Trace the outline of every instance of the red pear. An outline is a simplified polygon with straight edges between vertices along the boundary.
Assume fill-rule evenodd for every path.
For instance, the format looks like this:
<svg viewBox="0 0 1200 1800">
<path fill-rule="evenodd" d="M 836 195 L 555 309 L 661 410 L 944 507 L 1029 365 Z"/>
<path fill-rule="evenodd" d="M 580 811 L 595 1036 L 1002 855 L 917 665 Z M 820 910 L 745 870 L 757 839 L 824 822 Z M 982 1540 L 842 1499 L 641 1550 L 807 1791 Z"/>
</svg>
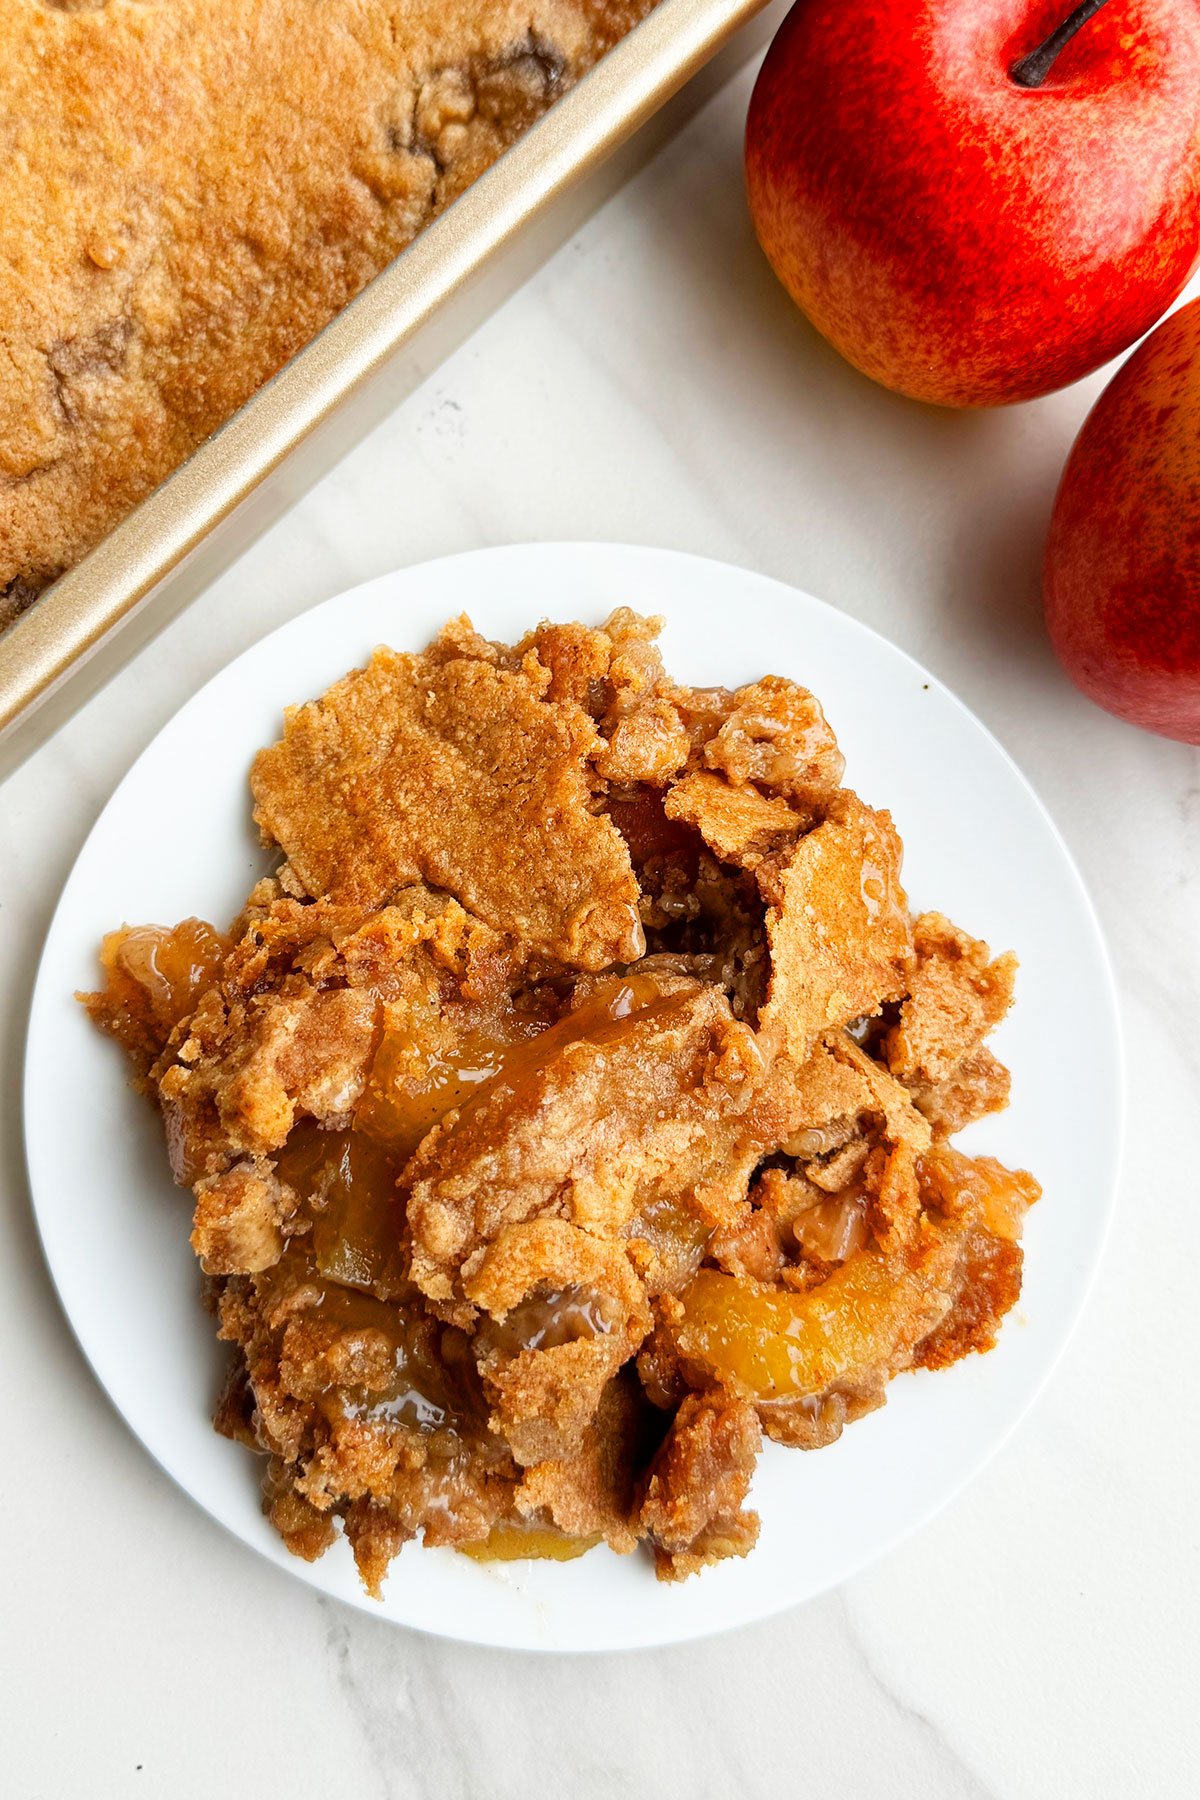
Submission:
<svg viewBox="0 0 1200 1800">
<path fill-rule="evenodd" d="M 1054 647 L 1068 673 L 1081 689 L 1105 709 L 1161 735 L 1200 745 L 1200 301 L 1193 301 L 1163 322 L 1118 371 L 1087 419 L 1068 459 L 1055 504 L 1045 559 L 1046 616 Z"/>
<path fill-rule="evenodd" d="M 1200 7 L 1195 0 L 1089 0 L 1071 12 L 1071 0 L 799 0 L 773 42 L 754 89 L 745 136 L 748 192 L 756 230 L 776 273 L 817 328 L 856 366 L 885 385 L 924 400 L 955 406 L 986 405 L 1032 398 L 1078 379 L 1135 342 L 1179 294 L 1200 253 Z"/>
</svg>

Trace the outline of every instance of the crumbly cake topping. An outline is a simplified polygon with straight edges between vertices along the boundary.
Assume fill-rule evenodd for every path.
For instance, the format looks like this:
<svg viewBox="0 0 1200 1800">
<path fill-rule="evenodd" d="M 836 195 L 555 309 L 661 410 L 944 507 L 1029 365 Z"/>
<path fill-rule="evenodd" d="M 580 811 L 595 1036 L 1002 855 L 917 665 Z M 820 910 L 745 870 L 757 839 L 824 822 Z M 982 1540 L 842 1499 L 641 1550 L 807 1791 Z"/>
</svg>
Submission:
<svg viewBox="0 0 1200 1800">
<path fill-rule="evenodd" d="M 9 0 L 0 10 L 0 68 L 5 148 L 0 219 L 0 630 L 23 610 L 254 393 L 652 7 L 653 0 L 363 0 L 179 0 L 148 6 L 141 0 Z"/>
<path fill-rule="evenodd" d="M 217 1429 L 266 1454 L 265 1507 L 293 1551 L 311 1558 L 344 1532 L 372 1593 L 407 1540 L 453 1545 L 476 1557 L 573 1556 L 602 1541 L 623 1552 L 648 1544 L 660 1578 L 674 1580 L 754 1545 L 758 1520 L 745 1504 L 761 1438 L 817 1449 L 882 1400 L 894 1374 L 988 1348 L 1020 1289 L 1020 1227 L 1037 1182 L 951 1147 L 948 1132 L 1005 1102 L 1008 1076 L 983 1041 L 1010 1005 L 1015 966 L 934 913 L 910 916 L 895 824 L 842 785 L 843 760 L 815 697 L 776 676 L 739 690 L 681 688 L 664 670 L 651 622 L 622 608 L 601 629 L 543 624 L 513 648 L 485 641 L 461 618 L 419 657 L 385 651 L 286 718 L 283 737 L 254 761 L 256 819 L 284 859 L 226 934 L 200 922 L 124 930 L 105 941 L 106 988 L 85 998 L 95 1020 L 123 1044 L 163 1118 L 173 1172 L 194 1196 L 193 1241 L 233 1363 Z"/>
</svg>

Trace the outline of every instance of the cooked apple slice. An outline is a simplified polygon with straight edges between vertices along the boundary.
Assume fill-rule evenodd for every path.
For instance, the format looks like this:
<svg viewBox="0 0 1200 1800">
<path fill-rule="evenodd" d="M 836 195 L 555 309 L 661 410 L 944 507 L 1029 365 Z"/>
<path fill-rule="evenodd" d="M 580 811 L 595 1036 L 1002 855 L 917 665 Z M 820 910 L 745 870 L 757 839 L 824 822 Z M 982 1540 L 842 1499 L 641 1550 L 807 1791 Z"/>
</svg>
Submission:
<svg viewBox="0 0 1200 1800">
<path fill-rule="evenodd" d="M 855 1254 L 818 1286 L 803 1293 L 774 1290 L 713 1270 L 702 1270 L 682 1296 L 683 1317 L 674 1327 L 675 1342 L 685 1360 L 699 1363 L 735 1390 L 760 1401 L 817 1396 L 838 1383 L 855 1383 L 875 1373 L 890 1374 L 909 1361 L 917 1345 L 937 1324 L 950 1306 L 960 1231 L 922 1221 L 915 1238 L 901 1257 L 889 1257 L 874 1249 Z"/>
</svg>

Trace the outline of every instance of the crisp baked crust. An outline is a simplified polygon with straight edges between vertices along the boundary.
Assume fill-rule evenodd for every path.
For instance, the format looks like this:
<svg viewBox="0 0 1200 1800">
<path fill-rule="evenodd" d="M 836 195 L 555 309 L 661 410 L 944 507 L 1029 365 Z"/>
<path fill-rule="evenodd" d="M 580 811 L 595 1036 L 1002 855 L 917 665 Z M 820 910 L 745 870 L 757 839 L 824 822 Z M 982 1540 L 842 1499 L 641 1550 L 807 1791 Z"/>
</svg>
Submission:
<svg viewBox="0 0 1200 1800">
<path fill-rule="evenodd" d="M 648 10 L 654 0 L 274 0 L 5 0 L 0 26 L 0 629 L 97 541 L 299 349 Z"/>
</svg>

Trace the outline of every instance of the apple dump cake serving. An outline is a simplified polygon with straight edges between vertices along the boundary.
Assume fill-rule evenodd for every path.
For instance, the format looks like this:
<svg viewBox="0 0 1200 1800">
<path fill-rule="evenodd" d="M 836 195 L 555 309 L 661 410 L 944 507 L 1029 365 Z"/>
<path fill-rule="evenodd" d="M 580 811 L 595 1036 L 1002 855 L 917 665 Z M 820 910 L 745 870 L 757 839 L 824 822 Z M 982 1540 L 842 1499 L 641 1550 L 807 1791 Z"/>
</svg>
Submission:
<svg viewBox="0 0 1200 1800">
<path fill-rule="evenodd" d="M 775 675 L 734 691 L 678 686 L 664 671 L 651 622 L 622 609 L 600 630 L 544 623 L 513 649 L 484 640 L 459 618 L 420 656 L 381 650 L 316 701 L 296 708 L 251 771 L 257 823 L 283 859 L 226 933 L 200 921 L 119 929 L 104 941 L 105 989 L 83 998 L 94 1020 L 122 1043 L 162 1116 L 173 1175 L 194 1194 L 193 1242 L 232 1367 L 216 1428 L 267 1456 L 264 1506 L 291 1551 L 313 1559 L 343 1531 L 371 1593 L 412 1537 L 482 1558 L 571 1557 L 602 1541 L 623 1552 L 645 1542 L 668 1580 L 753 1547 L 759 1522 L 744 1506 L 763 1436 L 813 1450 L 882 1402 L 891 1376 L 989 1348 L 1021 1285 L 1021 1221 L 1040 1191 L 1032 1177 L 952 1148 L 951 1133 L 1007 1102 L 1008 1074 L 985 1044 L 1010 1002 L 1016 965 L 934 913 L 912 917 L 900 881 L 901 844 L 890 818 L 841 785 L 843 758 L 814 696 Z"/>
</svg>

